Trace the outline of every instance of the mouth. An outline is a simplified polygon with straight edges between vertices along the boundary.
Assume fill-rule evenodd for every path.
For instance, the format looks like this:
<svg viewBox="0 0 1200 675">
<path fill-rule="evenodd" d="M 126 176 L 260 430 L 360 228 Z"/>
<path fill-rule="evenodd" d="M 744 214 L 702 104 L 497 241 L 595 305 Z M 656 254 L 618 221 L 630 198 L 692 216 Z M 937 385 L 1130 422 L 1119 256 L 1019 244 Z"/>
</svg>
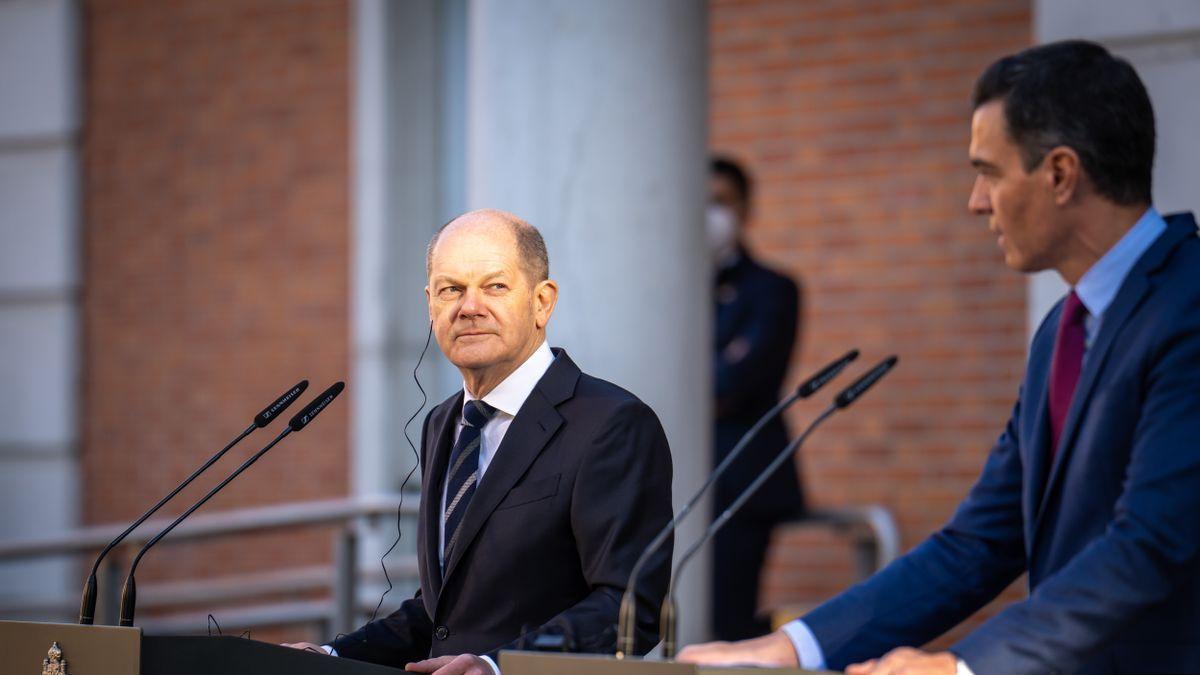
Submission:
<svg viewBox="0 0 1200 675">
<path fill-rule="evenodd" d="M 468 331 L 457 334 L 455 337 L 456 340 L 461 339 L 477 339 L 492 335 L 492 333 L 484 331 Z"/>
</svg>

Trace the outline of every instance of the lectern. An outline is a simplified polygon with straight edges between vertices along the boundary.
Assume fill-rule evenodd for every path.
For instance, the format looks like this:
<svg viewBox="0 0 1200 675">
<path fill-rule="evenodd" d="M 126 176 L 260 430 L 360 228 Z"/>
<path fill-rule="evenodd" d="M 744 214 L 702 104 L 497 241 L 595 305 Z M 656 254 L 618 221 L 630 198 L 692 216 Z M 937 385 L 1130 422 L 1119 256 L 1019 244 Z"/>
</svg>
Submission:
<svg viewBox="0 0 1200 675">
<path fill-rule="evenodd" d="M 699 666 L 677 662 L 636 659 L 618 659 L 614 657 L 590 655 L 556 654 L 537 652 L 503 651 L 500 655 L 500 669 L 503 675 L 695 675 L 701 673 L 719 673 L 723 675 L 814 675 L 831 671 L 815 671 L 787 668 L 775 669 Z"/>
<path fill-rule="evenodd" d="M 267 643 L 229 636 L 205 637 L 143 636 L 141 629 L 86 625 L 0 621 L 0 675 L 116 675 L 398 675 L 402 670 L 356 661 L 314 654 Z"/>
</svg>

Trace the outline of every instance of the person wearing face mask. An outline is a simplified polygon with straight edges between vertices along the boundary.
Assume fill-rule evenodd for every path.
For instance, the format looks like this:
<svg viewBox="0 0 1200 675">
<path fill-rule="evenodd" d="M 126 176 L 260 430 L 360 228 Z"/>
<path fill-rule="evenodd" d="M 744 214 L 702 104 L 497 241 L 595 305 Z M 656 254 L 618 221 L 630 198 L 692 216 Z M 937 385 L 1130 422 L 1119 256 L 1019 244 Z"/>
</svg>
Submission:
<svg viewBox="0 0 1200 675">
<path fill-rule="evenodd" d="M 715 394 L 713 466 L 720 462 L 752 425 L 777 402 L 796 340 L 800 294 L 796 282 L 755 262 L 740 238 L 749 214 L 752 185 L 747 172 L 731 159 L 716 156 L 710 163 L 710 202 L 707 213 L 707 233 L 715 274 L 715 336 L 713 361 Z M 712 592 L 713 633 L 720 640 L 739 640 L 764 633 L 769 623 L 757 613 L 759 580 L 771 532 L 779 522 L 800 517 L 805 509 L 796 467 L 785 463 L 715 538 Z M 767 425 L 716 485 L 714 512 L 720 514 L 788 442 L 788 432 L 781 418 Z"/>
</svg>

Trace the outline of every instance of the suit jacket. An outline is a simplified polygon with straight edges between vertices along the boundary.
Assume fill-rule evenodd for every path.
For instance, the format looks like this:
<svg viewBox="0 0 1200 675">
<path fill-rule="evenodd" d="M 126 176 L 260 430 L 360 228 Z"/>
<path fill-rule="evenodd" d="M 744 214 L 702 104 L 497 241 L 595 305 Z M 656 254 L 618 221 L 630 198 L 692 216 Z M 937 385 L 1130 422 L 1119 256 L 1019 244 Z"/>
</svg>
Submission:
<svg viewBox="0 0 1200 675">
<path fill-rule="evenodd" d="M 564 351 L 555 349 L 556 358 L 514 418 L 460 524 L 459 540 L 442 573 L 439 563 L 440 498 L 463 398 L 461 391 L 433 409 L 424 422 L 422 438 L 422 485 L 417 542 L 421 586 L 418 593 L 390 615 L 332 643 L 341 656 L 396 666 L 433 656 L 466 653 L 494 656 L 502 648 L 533 647 L 546 638 L 575 652 L 614 652 L 619 603 L 631 569 L 644 548 L 671 517 L 671 460 L 665 432 L 653 411 L 625 389 L 582 373 Z M 666 591 L 672 547 L 670 540 L 646 567 L 639 581 L 637 635 L 642 654 L 658 642 L 658 610 Z"/>
<path fill-rule="evenodd" d="M 760 265 L 742 250 L 736 263 L 719 271 L 716 280 L 714 375 L 716 407 L 714 431 L 714 466 L 722 460 L 757 420 L 777 403 L 795 342 L 799 308 L 799 290 L 792 280 Z M 753 481 L 788 442 L 788 432 L 781 417 L 766 425 L 717 484 L 715 509 L 720 510 L 729 505 L 746 485 Z M 742 517 L 773 522 L 802 515 L 803 499 L 795 465 L 789 462 L 780 467 L 738 513 Z"/>
<path fill-rule="evenodd" d="M 1022 389 L 1008 424 L 991 451 L 978 481 L 946 527 L 877 575 L 805 616 L 833 668 L 880 654 L 897 645 L 921 645 L 964 619 L 1027 570 L 1030 596 L 1009 606 L 951 648 L 977 673 L 1116 672 L 1175 673 L 1200 672 L 1200 243 L 1191 215 L 1168 216 L 1168 227 L 1132 268 L 1103 317 L 1086 358 L 1055 456 L 1051 458 L 1046 390 L 1061 302 L 1051 311 L 1034 336 Z"/>
</svg>

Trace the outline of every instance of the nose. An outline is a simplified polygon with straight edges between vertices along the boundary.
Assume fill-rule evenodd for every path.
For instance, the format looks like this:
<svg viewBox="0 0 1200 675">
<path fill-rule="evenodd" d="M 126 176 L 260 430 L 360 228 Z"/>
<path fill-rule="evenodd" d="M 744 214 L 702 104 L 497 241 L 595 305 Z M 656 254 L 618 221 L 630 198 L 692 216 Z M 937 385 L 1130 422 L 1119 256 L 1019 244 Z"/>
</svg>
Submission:
<svg viewBox="0 0 1200 675">
<path fill-rule="evenodd" d="M 463 291 L 462 302 L 458 311 L 459 316 L 463 318 L 472 318 L 481 316 L 485 313 L 481 299 L 479 290 L 472 287 L 468 287 Z"/>
<path fill-rule="evenodd" d="M 968 209 L 972 214 L 979 215 L 986 215 L 992 213 L 992 207 L 990 203 L 990 197 L 983 176 L 976 176 L 968 202 Z"/>
</svg>

